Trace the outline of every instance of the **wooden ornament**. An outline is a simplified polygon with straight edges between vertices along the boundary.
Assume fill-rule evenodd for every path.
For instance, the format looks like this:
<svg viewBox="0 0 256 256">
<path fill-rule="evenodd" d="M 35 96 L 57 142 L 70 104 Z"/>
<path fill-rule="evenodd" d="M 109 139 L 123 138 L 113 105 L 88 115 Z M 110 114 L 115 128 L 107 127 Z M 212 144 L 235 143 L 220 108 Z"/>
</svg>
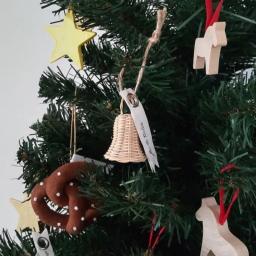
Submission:
<svg viewBox="0 0 256 256">
<path fill-rule="evenodd" d="M 79 69 L 83 69 L 84 63 L 83 56 L 81 47 L 95 37 L 96 33 L 89 30 L 83 30 L 77 27 L 75 20 L 75 16 L 73 10 L 69 9 L 66 15 L 62 24 L 58 26 L 50 26 L 46 29 L 54 39 L 56 44 L 51 57 L 51 62 L 54 62 L 63 57 L 67 56 L 73 60 L 73 61 Z"/>
<path fill-rule="evenodd" d="M 71 234 L 77 234 L 96 219 L 98 215 L 98 211 L 95 207 L 95 203 L 91 200 L 82 196 L 79 191 L 77 182 L 76 181 L 81 174 L 96 167 L 83 161 L 84 162 L 76 162 L 65 164 L 58 168 L 46 179 L 35 186 L 31 195 L 31 200 L 34 211 L 39 217 L 42 222 L 54 227 L 64 229 Z M 56 205 L 62 208 L 68 206 L 68 214 L 63 214 L 56 212 L 49 207 L 47 201 L 51 201 Z"/>
<path fill-rule="evenodd" d="M 11 198 L 10 200 L 11 204 L 15 207 L 20 216 L 19 217 L 19 221 L 17 226 L 17 230 L 23 230 L 26 228 L 30 228 L 35 231 L 39 231 L 39 227 L 38 222 L 39 221 L 38 217 L 34 212 L 31 203 L 30 198 L 27 197 L 23 200 L 25 201 L 19 201 L 15 199 Z"/>
<path fill-rule="evenodd" d="M 227 39 L 225 31 L 226 23 L 224 22 L 215 22 L 214 24 L 208 27 L 203 38 L 197 38 L 195 42 L 194 54 L 193 67 L 195 69 L 206 69 L 206 74 L 211 75 L 218 74 L 219 68 L 219 63 L 221 48 L 222 47 L 227 45 Z"/>
<path fill-rule="evenodd" d="M 121 163 L 125 163 L 134 162 L 134 163 L 143 162 L 147 159 L 144 153 L 141 148 L 140 141 L 134 122 L 132 118 L 131 114 L 120 114 L 116 119 L 114 125 L 112 142 L 107 152 L 104 156 L 107 160 L 116 161 Z"/>
<path fill-rule="evenodd" d="M 212 255 L 219 256 L 249 256 L 248 250 L 244 243 L 241 241 L 230 232 L 227 221 L 221 226 L 218 221 L 220 212 L 219 206 L 216 201 L 214 197 L 211 197 L 202 199 L 202 204 L 200 208 L 196 213 L 196 217 L 199 221 L 203 222 L 203 236 L 201 252 L 200 256 L 208 256 Z"/>
</svg>

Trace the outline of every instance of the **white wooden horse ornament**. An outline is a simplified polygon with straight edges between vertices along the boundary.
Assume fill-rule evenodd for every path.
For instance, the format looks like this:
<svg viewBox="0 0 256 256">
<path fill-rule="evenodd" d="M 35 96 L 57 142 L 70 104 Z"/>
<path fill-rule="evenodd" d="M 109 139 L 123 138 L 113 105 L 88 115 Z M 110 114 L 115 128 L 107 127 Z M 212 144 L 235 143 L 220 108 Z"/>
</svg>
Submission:
<svg viewBox="0 0 256 256">
<path fill-rule="evenodd" d="M 218 74 L 219 68 L 219 61 L 221 49 L 222 46 L 226 46 L 227 44 L 227 39 L 225 31 L 226 23 L 224 22 L 215 22 L 214 24 L 208 27 L 203 38 L 197 38 L 195 42 L 194 54 L 193 67 L 195 69 L 203 69 L 206 65 L 206 73 L 207 75 L 211 75 Z"/>
<path fill-rule="evenodd" d="M 248 250 L 244 243 L 241 241 L 230 232 L 227 221 L 222 225 L 220 225 L 218 220 L 219 218 L 219 206 L 216 201 L 214 197 L 211 197 L 202 199 L 202 204 L 200 208 L 196 213 L 196 219 L 203 222 L 203 235 L 201 252 L 200 256 L 207 256 L 211 255 L 220 256 L 249 256 Z"/>
</svg>

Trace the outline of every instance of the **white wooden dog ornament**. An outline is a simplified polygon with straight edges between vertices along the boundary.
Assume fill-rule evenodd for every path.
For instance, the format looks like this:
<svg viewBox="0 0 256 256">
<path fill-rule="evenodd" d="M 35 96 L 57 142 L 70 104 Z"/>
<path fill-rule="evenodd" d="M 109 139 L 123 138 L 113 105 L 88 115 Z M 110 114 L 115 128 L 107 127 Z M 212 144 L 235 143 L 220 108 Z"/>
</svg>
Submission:
<svg viewBox="0 0 256 256">
<path fill-rule="evenodd" d="M 244 243 L 241 241 L 230 232 L 227 221 L 222 225 L 219 224 L 219 219 L 220 209 L 214 197 L 211 197 L 202 199 L 202 204 L 200 208 L 196 213 L 196 217 L 199 221 L 203 222 L 203 235 L 201 252 L 200 256 L 208 256 L 212 255 L 219 256 L 249 256 L 248 250 Z"/>
<path fill-rule="evenodd" d="M 206 6 L 207 16 L 206 25 L 206 29 L 204 37 L 196 39 L 195 44 L 194 50 L 193 69 L 206 69 L 206 74 L 211 75 L 218 74 L 219 68 L 219 63 L 221 48 L 227 45 L 227 39 L 225 30 L 226 26 L 226 22 L 218 22 L 220 12 L 222 7 L 223 1 L 224 0 L 220 1 L 216 9 L 215 13 L 213 13 L 212 6 L 212 0 L 206 0 Z"/>
</svg>

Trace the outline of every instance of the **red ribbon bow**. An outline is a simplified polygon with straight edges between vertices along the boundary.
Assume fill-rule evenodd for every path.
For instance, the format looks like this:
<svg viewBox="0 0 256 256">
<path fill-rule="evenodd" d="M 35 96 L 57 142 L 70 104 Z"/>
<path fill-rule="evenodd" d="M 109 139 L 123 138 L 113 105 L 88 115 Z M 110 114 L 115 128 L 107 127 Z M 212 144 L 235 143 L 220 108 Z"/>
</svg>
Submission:
<svg viewBox="0 0 256 256">
<path fill-rule="evenodd" d="M 154 241 L 153 242 L 154 233 L 156 226 L 157 217 L 155 213 L 152 219 L 152 224 L 150 234 L 149 236 L 148 251 L 153 252 L 159 242 L 161 236 L 164 232 L 166 228 L 164 227 L 159 227 L 160 229 Z"/>
<path fill-rule="evenodd" d="M 240 190 L 241 189 L 237 188 L 232 197 L 231 202 L 228 207 L 226 211 L 225 206 L 225 201 L 224 199 L 225 195 L 225 191 L 223 186 L 220 187 L 219 189 L 219 193 L 220 209 L 219 222 L 222 226 L 225 223 L 229 216 L 232 208 L 235 202 L 238 198 L 240 191 Z M 230 172 L 233 169 L 237 169 L 236 165 L 232 163 L 229 163 L 220 170 L 221 175 L 222 174 L 226 172 Z M 223 184 L 223 180 L 221 180 L 220 183 L 221 185 Z"/>
<path fill-rule="evenodd" d="M 220 14 L 223 4 L 224 0 L 220 0 L 214 13 L 213 10 L 212 0 L 205 0 L 206 12 L 206 29 L 210 26 L 214 24 L 216 22 L 218 22 Z"/>
</svg>

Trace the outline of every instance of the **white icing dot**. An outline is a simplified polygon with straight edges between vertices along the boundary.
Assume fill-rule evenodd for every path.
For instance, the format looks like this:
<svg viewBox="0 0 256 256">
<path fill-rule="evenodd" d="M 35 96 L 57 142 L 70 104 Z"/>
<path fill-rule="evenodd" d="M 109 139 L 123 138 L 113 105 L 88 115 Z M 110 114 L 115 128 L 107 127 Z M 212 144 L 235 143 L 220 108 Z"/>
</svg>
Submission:
<svg viewBox="0 0 256 256">
<path fill-rule="evenodd" d="M 60 227 L 61 225 L 61 223 L 57 223 L 57 226 Z"/>
<path fill-rule="evenodd" d="M 58 172 L 57 175 L 60 176 L 61 176 L 61 172 Z"/>
<path fill-rule="evenodd" d="M 96 216 L 94 219 L 93 217 L 93 221 L 96 222 L 97 220 Z"/>
<path fill-rule="evenodd" d="M 33 200 L 35 203 L 37 201 L 37 197 L 34 197 Z"/>
<path fill-rule="evenodd" d="M 81 217 L 81 221 L 85 221 L 85 217 Z"/>
<path fill-rule="evenodd" d="M 74 183 L 72 182 L 69 183 L 70 186 L 74 186 Z"/>
<path fill-rule="evenodd" d="M 57 197 L 60 197 L 61 195 L 58 191 L 56 194 Z"/>
<path fill-rule="evenodd" d="M 93 204 L 90 205 L 92 206 L 90 207 L 95 208 L 95 205 Z"/>
<path fill-rule="evenodd" d="M 79 209 L 78 206 L 75 206 L 74 209 L 76 211 L 80 210 Z"/>
<path fill-rule="evenodd" d="M 74 226 L 73 229 L 73 231 L 77 231 L 77 227 Z"/>
<path fill-rule="evenodd" d="M 44 184 L 44 182 L 40 182 L 40 186 L 43 186 Z"/>
</svg>

